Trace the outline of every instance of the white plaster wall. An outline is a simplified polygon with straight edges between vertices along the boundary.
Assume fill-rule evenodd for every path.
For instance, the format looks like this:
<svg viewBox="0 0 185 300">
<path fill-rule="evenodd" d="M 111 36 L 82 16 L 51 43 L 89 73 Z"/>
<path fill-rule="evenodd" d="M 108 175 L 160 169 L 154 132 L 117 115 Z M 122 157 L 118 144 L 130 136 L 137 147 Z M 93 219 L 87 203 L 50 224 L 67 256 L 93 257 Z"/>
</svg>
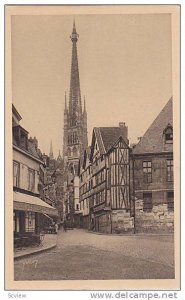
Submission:
<svg viewBox="0 0 185 300">
<path fill-rule="evenodd" d="M 35 193 L 39 193 L 38 189 L 39 177 L 39 173 L 40 163 L 36 161 L 22 153 L 14 149 L 13 152 L 13 160 L 18 161 L 16 162 L 20 163 L 20 179 L 19 186 L 21 189 L 28 190 L 28 168 L 35 170 L 35 187 L 34 191 Z"/>
</svg>

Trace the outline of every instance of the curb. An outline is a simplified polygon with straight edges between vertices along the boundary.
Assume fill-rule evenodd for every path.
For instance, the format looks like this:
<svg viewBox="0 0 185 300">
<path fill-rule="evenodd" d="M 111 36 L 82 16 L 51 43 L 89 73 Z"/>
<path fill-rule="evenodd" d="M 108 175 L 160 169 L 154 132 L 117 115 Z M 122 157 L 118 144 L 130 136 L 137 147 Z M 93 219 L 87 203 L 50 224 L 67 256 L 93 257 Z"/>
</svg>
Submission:
<svg viewBox="0 0 185 300">
<path fill-rule="evenodd" d="M 20 259 L 33 255 L 39 254 L 40 253 L 45 252 L 49 250 L 54 249 L 57 245 L 58 244 L 54 244 L 46 248 L 35 250 L 32 252 L 26 253 L 18 256 L 14 256 L 14 261 Z"/>
<path fill-rule="evenodd" d="M 150 233 L 145 234 L 143 233 L 144 234 L 139 233 L 141 234 L 137 233 L 129 234 L 127 233 L 123 234 L 119 233 L 121 234 L 115 234 L 105 233 L 90 231 L 86 231 L 86 233 L 89 233 L 97 235 L 113 236 L 127 236 L 134 237 L 138 236 L 139 238 L 139 236 L 143 237 L 152 236 L 172 236 L 175 234 L 173 233 L 164 234 Z"/>
</svg>

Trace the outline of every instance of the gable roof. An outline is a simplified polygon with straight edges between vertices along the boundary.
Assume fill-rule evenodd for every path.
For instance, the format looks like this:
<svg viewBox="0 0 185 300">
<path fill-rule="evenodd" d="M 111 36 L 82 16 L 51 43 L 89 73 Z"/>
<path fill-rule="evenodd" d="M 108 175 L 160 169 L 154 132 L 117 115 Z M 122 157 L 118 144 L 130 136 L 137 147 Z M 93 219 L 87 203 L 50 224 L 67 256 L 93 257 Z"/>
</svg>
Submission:
<svg viewBox="0 0 185 300">
<path fill-rule="evenodd" d="M 12 114 L 15 115 L 15 116 L 19 122 L 22 118 L 21 116 L 13 104 L 12 105 Z"/>
<path fill-rule="evenodd" d="M 134 147 L 133 152 L 135 154 L 151 153 L 155 153 L 167 151 L 167 149 L 164 149 L 163 134 L 164 131 L 167 126 L 170 125 L 173 127 L 173 100 L 171 97 L 170 99 L 162 110 L 150 126 L 141 139 L 138 144 Z M 169 145 L 170 148 L 171 146 L 171 151 L 173 146 L 174 145 Z"/>
<path fill-rule="evenodd" d="M 128 146 L 128 141 L 126 137 L 123 135 L 123 131 L 122 128 L 118 127 L 95 127 L 93 130 L 92 144 L 91 149 L 91 159 L 92 157 L 93 151 L 95 144 L 95 140 L 97 140 L 100 152 L 100 155 L 106 154 L 114 145 L 118 140 L 121 136 L 122 137 L 124 141 Z"/>
</svg>

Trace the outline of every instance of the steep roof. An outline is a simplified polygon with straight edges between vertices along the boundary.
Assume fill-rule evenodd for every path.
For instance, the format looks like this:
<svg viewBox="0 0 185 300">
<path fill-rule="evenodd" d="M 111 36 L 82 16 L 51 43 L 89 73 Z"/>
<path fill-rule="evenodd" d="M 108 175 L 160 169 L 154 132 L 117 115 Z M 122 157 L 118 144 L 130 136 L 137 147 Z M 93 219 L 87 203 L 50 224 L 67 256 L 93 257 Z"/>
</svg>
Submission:
<svg viewBox="0 0 185 300">
<path fill-rule="evenodd" d="M 118 139 L 121 135 L 126 142 L 126 138 L 127 137 L 123 136 L 123 132 L 122 128 L 118 127 L 101 127 L 99 128 L 101 136 L 106 153 L 113 145 Z"/>
<path fill-rule="evenodd" d="M 22 118 L 21 116 L 13 104 L 12 105 L 12 114 L 15 115 L 15 116 L 19 122 Z"/>
<path fill-rule="evenodd" d="M 133 153 L 136 154 L 163 152 L 168 150 L 164 148 L 163 133 L 163 132 L 168 125 L 171 125 L 173 128 L 173 100 L 171 97 L 170 99 L 162 110 L 153 122 L 139 142 L 135 147 L 133 150 Z M 169 145 L 172 151 L 172 145 Z"/>
<path fill-rule="evenodd" d="M 100 155 L 102 155 L 108 152 L 113 145 L 117 142 L 120 137 L 122 137 L 126 144 L 128 145 L 128 139 L 124 136 L 123 129 L 120 127 L 95 127 L 93 131 L 92 145 L 91 148 L 91 159 L 92 157 L 95 142 L 95 138 L 97 139 L 98 147 L 99 147 Z"/>
</svg>

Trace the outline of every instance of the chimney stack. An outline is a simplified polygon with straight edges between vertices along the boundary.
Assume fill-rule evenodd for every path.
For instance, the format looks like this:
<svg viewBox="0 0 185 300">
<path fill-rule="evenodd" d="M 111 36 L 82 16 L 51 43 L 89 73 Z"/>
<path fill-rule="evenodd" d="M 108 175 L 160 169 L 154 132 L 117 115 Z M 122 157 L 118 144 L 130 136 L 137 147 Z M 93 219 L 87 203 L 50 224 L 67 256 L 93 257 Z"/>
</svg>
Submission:
<svg viewBox="0 0 185 300">
<path fill-rule="evenodd" d="M 35 136 L 33 139 L 33 144 L 34 144 L 36 149 L 38 149 L 38 141 Z"/>
<path fill-rule="evenodd" d="M 128 139 L 128 128 L 125 124 L 125 122 L 119 122 L 119 126 L 121 130 L 123 137 L 124 138 Z"/>
</svg>

